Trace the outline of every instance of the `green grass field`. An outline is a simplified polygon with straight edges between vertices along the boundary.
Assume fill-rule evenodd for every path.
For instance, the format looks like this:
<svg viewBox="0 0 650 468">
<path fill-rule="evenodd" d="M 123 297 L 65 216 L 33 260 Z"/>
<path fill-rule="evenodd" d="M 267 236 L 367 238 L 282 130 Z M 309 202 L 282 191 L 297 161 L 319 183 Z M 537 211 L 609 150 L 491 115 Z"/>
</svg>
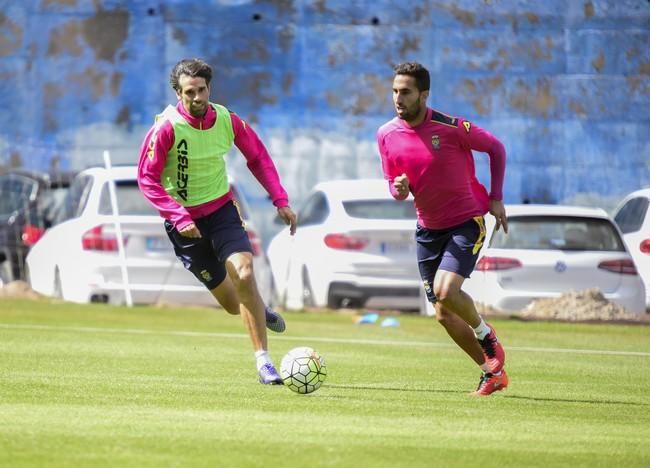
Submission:
<svg viewBox="0 0 650 468">
<path fill-rule="evenodd" d="M 240 320 L 215 309 L 132 308 L 7 300 L 0 301 L 0 466 L 206 466 L 339 467 L 496 466 L 501 467 L 650 466 L 650 326 L 551 323 L 493 320 L 507 351 L 510 388 L 486 399 L 469 396 L 480 378 L 476 367 L 455 347 L 434 319 L 416 316 L 400 317 L 401 327 L 393 328 L 355 324 L 350 315 L 285 312 L 289 330 L 283 335 L 270 334 L 271 354 L 278 365 L 284 353 L 295 346 L 313 346 L 326 358 L 329 376 L 322 388 L 311 395 L 297 395 L 283 387 L 258 384 L 251 346 Z"/>
</svg>

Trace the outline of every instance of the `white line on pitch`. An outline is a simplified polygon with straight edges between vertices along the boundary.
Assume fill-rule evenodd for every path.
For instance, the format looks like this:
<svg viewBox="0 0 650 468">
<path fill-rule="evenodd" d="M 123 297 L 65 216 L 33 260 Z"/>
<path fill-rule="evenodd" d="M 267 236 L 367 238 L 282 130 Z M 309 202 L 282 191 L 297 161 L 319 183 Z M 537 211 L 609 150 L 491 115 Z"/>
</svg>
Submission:
<svg viewBox="0 0 650 468">
<path fill-rule="evenodd" d="M 202 332 L 182 331 L 147 330 L 148 329 L 81 327 L 7 324 L 0 323 L 0 328 L 9 329 L 40 330 L 66 332 L 121 334 L 179 336 L 225 338 L 248 338 L 248 334 L 234 333 Z M 383 345 L 413 347 L 455 347 L 456 345 L 449 343 L 418 341 L 379 340 L 367 339 L 310 337 L 304 336 L 299 337 L 281 336 L 273 335 L 273 340 L 355 344 L 382 346 Z M 650 357 L 650 352 L 623 351 L 584 349 L 523 347 L 507 346 L 508 351 L 546 352 L 557 353 L 590 354 Z"/>
</svg>

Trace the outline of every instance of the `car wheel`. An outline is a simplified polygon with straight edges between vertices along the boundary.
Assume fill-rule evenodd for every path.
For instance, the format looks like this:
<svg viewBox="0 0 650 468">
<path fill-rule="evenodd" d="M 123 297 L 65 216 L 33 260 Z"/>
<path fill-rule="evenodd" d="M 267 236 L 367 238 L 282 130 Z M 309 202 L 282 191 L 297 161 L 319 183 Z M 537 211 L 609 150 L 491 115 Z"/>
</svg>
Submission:
<svg viewBox="0 0 650 468">
<path fill-rule="evenodd" d="M 339 309 L 341 305 L 341 299 L 336 296 L 334 296 L 330 294 L 329 296 L 328 294 L 328 308 L 331 309 Z"/>
<path fill-rule="evenodd" d="M 302 271 L 302 291 L 303 307 L 314 307 L 315 303 L 313 291 L 307 269 L 304 265 Z"/>
<path fill-rule="evenodd" d="M 55 268 L 54 276 L 53 297 L 57 299 L 62 299 L 63 297 L 62 287 L 59 269 Z"/>
</svg>

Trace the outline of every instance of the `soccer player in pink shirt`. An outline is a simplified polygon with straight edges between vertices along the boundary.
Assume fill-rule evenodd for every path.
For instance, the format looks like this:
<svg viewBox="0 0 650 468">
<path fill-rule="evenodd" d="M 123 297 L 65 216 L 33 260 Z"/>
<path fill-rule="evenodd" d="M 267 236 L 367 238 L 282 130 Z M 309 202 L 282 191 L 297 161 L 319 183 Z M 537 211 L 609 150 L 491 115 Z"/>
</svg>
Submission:
<svg viewBox="0 0 650 468">
<path fill-rule="evenodd" d="M 159 115 L 143 141 L 139 157 L 138 184 L 143 194 L 160 213 L 170 242 L 179 261 L 208 289 L 229 314 L 241 315 L 254 347 L 259 380 L 263 384 L 283 384 L 282 380 L 270 359 L 265 326 L 276 332 L 285 331 L 285 323 L 280 314 L 265 306 L 257 288 L 253 267 L 252 248 L 229 184 L 225 156 L 234 145 L 241 151 L 251 172 L 267 191 L 282 220 L 290 226 L 291 235 L 296 231 L 296 215 L 289 206 L 289 201 L 272 160 L 257 134 L 241 118 L 224 107 L 209 101 L 212 68 L 200 59 L 186 59 L 177 63 L 170 74 L 170 82 L 178 100 L 175 106 L 169 106 Z"/>
<path fill-rule="evenodd" d="M 418 266 L 428 300 L 434 304 L 437 319 L 458 346 L 470 356 L 483 371 L 475 395 L 486 396 L 508 387 L 508 378 L 504 368 L 505 353 L 493 327 L 486 323 L 478 313 L 472 298 L 461 289 L 464 281 L 473 270 L 485 237 L 484 215 L 489 211 L 496 218 L 496 229 L 503 228 L 507 233 L 507 220 L 502 198 L 502 189 L 505 170 L 505 150 L 503 144 L 488 132 L 459 117 L 452 117 L 427 107 L 426 102 L 430 88 L 430 76 L 428 70 L 419 63 L 402 63 L 394 67 L 393 99 L 397 116 L 379 128 L 377 138 L 383 171 L 391 193 L 396 200 L 405 200 L 412 192 L 417 215 L 416 238 Z M 489 154 L 491 180 L 490 193 L 476 178 L 472 150 Z"/>
</svg>

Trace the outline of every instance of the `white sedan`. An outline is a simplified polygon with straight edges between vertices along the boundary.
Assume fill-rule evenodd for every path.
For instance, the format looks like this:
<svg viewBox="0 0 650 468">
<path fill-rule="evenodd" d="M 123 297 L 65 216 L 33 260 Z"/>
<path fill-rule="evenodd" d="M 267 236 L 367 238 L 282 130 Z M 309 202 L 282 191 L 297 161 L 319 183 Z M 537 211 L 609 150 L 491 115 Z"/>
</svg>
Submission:
<svg viewBox="0 0 650 468">
<path fill-rule="evenodd" d="M 628 249 L 634 260 L 637 268 L 645 284 L 646 290 L 646 307 L 650 309 L 650 188 L 640 189 L 625 196 L 614 211 L 613 217 L 622 233 Z"/>
<path fill-rule="evenodd" d="M 323 181 L 314 187 L 298 211 L 298 228 L 294 236 L 290 236 L 287 227 L 273 237 L 268 246 L 267 253 L 273 277 L 277 304 L 289 309 L 300 309 L 304 307 L 363 307 L 414 310 L 419 308 L 419 291 L 422 287 L 417 268 L 414 236 L 416 216 L 412 199 L 397 201 L 390 195 L 387 181 L 380 179 Z"/>
<path fill-rule="evenodd" d="M 627 250 L 617 227 L 603 209 L 550 205 L 506 205 L 509 233 L 494 230 L 494 217 L 486 215 L 487 234 L 486 243 L 475 269 L 470 278 L 465 281 L 463 288 L 474 300 L 501 310 L 514 312 L 519 311 L 535 299 L 557 297 L 566 292 L 597 288 L 610 301 L 625 307 L 629 313 L 645 313 L 645 292 L 643 283 Z"/>
<path fill-rule="evenodd" d="M 123 305 L 126 301 L 126 292 L 114 217 L 110 200 L 109 181 L 114 179 L 121 231 L 124 245 L 129 290 L 134 304 L 168 303 L 217 306 L 217 302 L 206 288 L 176 259 L 159 215 L 139 191 L 136 178 L 137 166 L 117 166 L 110 171 L 100 167 L 88 169 L 79 173 L 70 187 L 60 219 L 32 248 L 27 257 L 28 276 L 32 289 L 44 295 L 79 303 L 100 302 Z M 254 250 L 254 267 L 262 298 L 269 299 L 271 285 L 271 277 L 261 243 L 247 217 L 248 210 L 245 202 L 237 192 L 235 184 L 231 181 L 231 187 L 240 205 L 240 212 L 247 223 L 247 231 Z"/>
</svg>

